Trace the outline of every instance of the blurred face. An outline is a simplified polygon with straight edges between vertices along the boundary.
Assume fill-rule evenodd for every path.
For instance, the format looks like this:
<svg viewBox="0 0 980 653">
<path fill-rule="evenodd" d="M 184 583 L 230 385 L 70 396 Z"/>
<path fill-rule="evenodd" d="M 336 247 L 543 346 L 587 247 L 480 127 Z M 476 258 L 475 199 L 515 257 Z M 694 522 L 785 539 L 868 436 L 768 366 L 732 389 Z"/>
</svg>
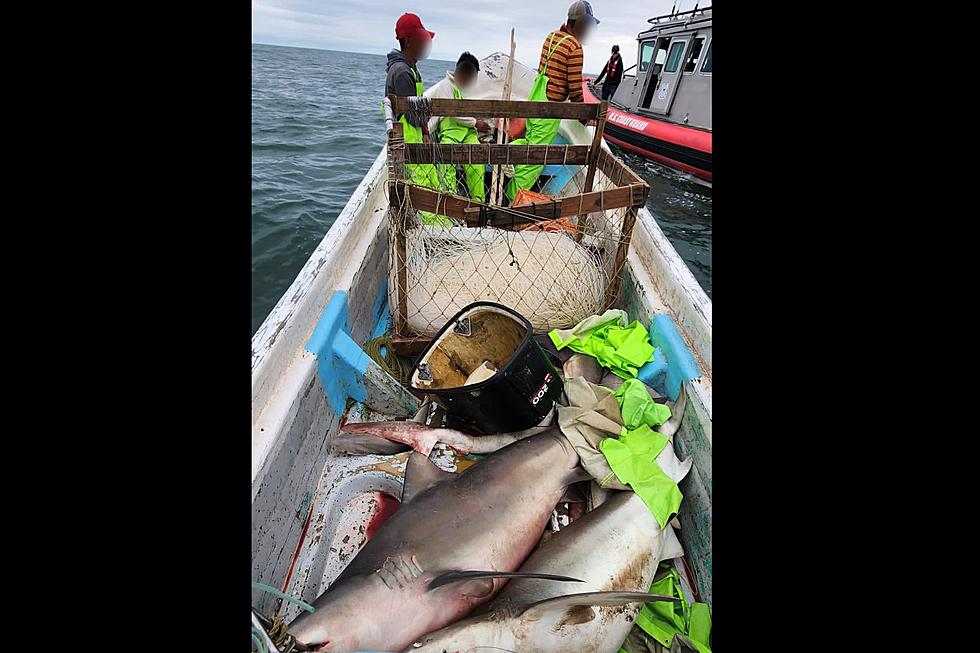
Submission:
<svg viewBox="0 0 980 653">
<path fill-rule="evenodd" d="M 408 37 L 407 42 L 411 56 L 417 60 L 419 60 L 427 58 L 431 49 L 431 40 L 426 33 L 421 33 Z"/>
<path fill-rule="evenodd" d="M 454 76 L 458 86 L 462 89 L 469 88 L 475 82 L 477 74 L 476 72 L 469 68 L 463 69 L 457 68 Z"/>
<path fill-rule="evenodd" d="M 580 43 L 585 44 L 589 39 L 594 29 L 594 26 L 591 22 L 583 20 L 578 22 L 575 27 L 578 29 L 576 36 Z"/>
</svg>

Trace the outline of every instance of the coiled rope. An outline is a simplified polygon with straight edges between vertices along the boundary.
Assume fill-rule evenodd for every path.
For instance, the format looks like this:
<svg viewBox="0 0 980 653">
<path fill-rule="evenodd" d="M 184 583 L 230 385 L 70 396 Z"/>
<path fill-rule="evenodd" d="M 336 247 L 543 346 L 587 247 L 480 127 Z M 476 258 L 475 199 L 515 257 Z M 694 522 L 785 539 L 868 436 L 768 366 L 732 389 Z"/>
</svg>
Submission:
<svg viewBox="0 0 980 653">
<path fill-rule="evenodd" d="M 370 358 L 402 385 L 406 385 L 412 367 L 397 355 L 394 350 L 391 338 L 387 335 L 382 335 L 365 343 L 363 350 Z"/>
</svg>

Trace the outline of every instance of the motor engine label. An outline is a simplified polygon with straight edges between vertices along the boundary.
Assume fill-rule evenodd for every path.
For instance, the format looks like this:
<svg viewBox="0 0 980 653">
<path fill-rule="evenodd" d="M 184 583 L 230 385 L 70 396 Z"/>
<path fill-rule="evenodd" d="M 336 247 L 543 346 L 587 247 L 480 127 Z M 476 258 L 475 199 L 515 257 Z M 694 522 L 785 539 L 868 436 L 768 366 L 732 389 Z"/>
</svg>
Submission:
<svg viewBox="0 0 980 653">
<path fill-rule="evenodd" d="M 532 398 L 531 403 L 533 405 L 537 405 L 543 397 L 547 394 L 549 387 L 550 382 L 553 380 L 553 375 L 549 372 L 547 372 L 543 383 L 539 389 Z"/>
</svg>

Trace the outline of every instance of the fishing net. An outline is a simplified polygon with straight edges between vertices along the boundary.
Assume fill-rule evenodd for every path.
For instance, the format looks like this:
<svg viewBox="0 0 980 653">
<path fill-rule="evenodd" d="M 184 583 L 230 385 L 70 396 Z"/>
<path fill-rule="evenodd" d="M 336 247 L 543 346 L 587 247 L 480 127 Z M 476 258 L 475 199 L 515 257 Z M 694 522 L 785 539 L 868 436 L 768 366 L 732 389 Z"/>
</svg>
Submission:
<svg viewBox="0 0 980 653">
<path fill-rule="evenodd" d="M 429 174 L 427 188 L 439 191 L 441 203 L 424 209 L 414 205 L 409 191 L 389 197 L 390 259 L 389 297 L 398 336 L 428 338 L 435 334 L 454 314 L 475 301 L 492 301 L 516 310 L 531 322 L 536 332 L 569 327 L 603 310 L 615 300 L 616 281 L 626 260 L 620 245 L 627 242 L 633 220 L 627 220 L 629 206 L 561 217 L 556 202 L 536 200 L 535 216 L 493 205 L 493 220 L 484 220 L 480 202 L 469 199 L 463 163 L 454 164 L 441 156 L 438 148 L 432 147 L 429 166 L 408 163 L 411 157 L 389 163 L 389 177 L 412 183 Z M 541 181 L 571 179 L 548 197 L 573 203 L 583 194 L 587 168 L 582 165 L 565 165 L 558 155 L 554 163 L 548 162 Z M 616 189 L 619 182 L 596 169 L 591 191 Z M 489 199 L 493 193 L 488 182 L 485 196 Z M 399 286 L 399 273 L 404 272 L 404 283 Z"/>
</svg>

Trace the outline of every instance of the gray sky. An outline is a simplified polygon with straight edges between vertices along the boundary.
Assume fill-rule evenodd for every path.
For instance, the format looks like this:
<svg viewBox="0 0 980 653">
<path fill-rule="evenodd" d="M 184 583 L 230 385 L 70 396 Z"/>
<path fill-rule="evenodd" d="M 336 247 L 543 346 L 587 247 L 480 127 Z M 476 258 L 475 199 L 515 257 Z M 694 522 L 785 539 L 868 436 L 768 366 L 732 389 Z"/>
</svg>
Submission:
<svg viewBox="0 0 980 653">
<path fill-rule="evenodd" d="M 407 11 L 419 15 L 426 27 L 436 33 L 430 57 L 454 61 L 466 49 L 480 58 L 497 51 L 508 53 L 510 27 L 516 27 L 516 58 L 533 69 L 537 66 L 541 45 L 546 34 L 563 23 L 572 0 L 412 0 L 408 2 L 394 2 L 390 0 L 355 0 L 351 2 L 324 0 L 252 0 L 252 41 L 258 43 L 382 54 L 397 46 L 394 36 L 394 25 L 398 17 Z M 599 72 L 608 58 L 612 44 L 619 44 L 627 68 L 636 62 L 636 35 L 646 28 L 648 18 L 670 12 L 674 0 L 644 0 L 637 2 L 590 0 L 595 15 L 601 22 L 585 45 L 585 72 Z M 696 0 L 678 0 L 685 10 L 693 8 Z"/>
</svg>

